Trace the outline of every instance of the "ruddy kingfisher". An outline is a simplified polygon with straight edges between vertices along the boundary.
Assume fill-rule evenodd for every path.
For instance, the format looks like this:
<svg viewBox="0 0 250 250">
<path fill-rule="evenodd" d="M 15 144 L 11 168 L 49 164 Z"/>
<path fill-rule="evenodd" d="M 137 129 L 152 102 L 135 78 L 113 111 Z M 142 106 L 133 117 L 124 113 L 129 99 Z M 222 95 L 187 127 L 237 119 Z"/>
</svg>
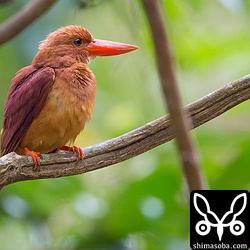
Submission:
<svg viewBox="0 0 250 250">
<path fill-rule="evenodd" d="M 77 146 L 64 146 L 69 142 L 73 144 L 77 136 L 84 128 L 85 124 L 91 117 L 93 109 L 96 90 L 96 78 L 88 66 L 89 62 L 97 56 L 109 56 L 123 54 L 137 49 L 137 46 L 109 41 L 94 39 L 89 31 L 82 26 L 70 25 L 59 29 L 49 34 L 44 41 L 40 43 L 38 52 L 30 65 L 20 69 L 12 80 L 8 94 L 4 114 L 1 144 L 1 154 L 4 155 L 13 151 L 19 154 L 24 154 L 32 157 L 34 164 L 34 171 L 40 164 L 40 160 L 41 154 L 55 152 L 62 150 L 71 150 L 76 152 L 78 158 L 84 159 L 83 153 L 81 148 Z"/>
</svg>

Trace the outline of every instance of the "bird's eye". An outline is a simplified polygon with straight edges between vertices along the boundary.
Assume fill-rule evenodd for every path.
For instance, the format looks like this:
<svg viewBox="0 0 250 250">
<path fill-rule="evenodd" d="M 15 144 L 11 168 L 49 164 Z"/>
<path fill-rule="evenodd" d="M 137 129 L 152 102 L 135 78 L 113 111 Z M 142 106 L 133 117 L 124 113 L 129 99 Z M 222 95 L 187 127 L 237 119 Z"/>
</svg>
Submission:
<svg viewBox="0 0 250 250">
<path fill-rule="evenodd" d="M 80 46 L 82 43 L 82 39 L 78 38 L 77 37 L 74 41 L 74 43 L 76 46 Z"/>
</svg>

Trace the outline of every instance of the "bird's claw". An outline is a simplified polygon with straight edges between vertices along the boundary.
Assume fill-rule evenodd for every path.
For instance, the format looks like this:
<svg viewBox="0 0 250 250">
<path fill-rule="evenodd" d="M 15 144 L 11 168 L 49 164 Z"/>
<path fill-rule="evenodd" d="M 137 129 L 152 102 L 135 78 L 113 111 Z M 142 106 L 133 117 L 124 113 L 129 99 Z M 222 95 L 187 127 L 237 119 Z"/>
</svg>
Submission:
<svg viewBox="0 0 250 250">
<path fill-rule="evenodd" d="M 31 156 L 34 164 L 33 170 L 35 171 L 38 170 L 39 172 L 40 168 L 40 160 L 39 158 L 43 159 L 42 158 L 42 156 L 40 152 L 32 151 L 30 150 L 26 147 L 25 147 L 22 149 L 25 155 L 27 156 Z"/>
<path fill-rule="evenodd" d="M 72 152 L 76 153 L 77 158 L 77 162 L 79 160 L 83 160 L 84 158 L 84 154 L 82 148 L 78 146 L 64 146 L 60 148 L 62 149 L 60 150 L 70 151 L 74 151 Z"/>
</svg>

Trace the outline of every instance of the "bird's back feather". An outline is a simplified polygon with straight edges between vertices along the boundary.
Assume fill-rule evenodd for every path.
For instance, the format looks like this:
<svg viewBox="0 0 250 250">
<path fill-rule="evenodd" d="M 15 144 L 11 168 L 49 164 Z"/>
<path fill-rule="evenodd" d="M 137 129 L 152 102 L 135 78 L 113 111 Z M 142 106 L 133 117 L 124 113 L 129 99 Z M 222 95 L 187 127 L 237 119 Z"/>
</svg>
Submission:
<svg viewBox="0 0 250 250">
<path fill-rule="evenodd" d="M 4 114 L 3 129 L 2 133 L 1 146 L 2 156 L 10 152 L 15 151 L 19 143 L 22 139 L 33 120 L 36 118 L 43 108 L 49 93 L 51 90 L 54 82 L 55 76 L 55 72 L 53 68 L 47 67 L 37 69 L 32 66 L 27 66 L 19 71 L 15 77 L 13 78 L 7 99 Z"/>
</svg>

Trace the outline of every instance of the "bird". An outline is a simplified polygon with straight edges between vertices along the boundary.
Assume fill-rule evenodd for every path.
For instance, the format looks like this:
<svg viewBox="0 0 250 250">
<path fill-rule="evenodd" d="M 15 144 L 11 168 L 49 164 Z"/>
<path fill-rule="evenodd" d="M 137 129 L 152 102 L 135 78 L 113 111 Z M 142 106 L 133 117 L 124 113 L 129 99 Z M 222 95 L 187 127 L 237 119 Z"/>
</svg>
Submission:
<svg viewBox="0 0 250 250">
<path fill-rule="evenodd" d="M 80 146 L 66 146 L 66 144 L 73 145 L 75 140 L 78 135 L 84 128 L 86 122 L 90 120 L 93 110 L 96 91 L 96 80 L 95 76 L 88 66 L 91 60 L 98 56 L 110 56 L 122 54 L 136 50 L 138 47 L 134 45 L 108 41 L 106 40 L 94 39 L 89 30 L 79 25 L 69 25 L 60 28 L 46 36 L 44 40 L 40 42 L 37 53 L 32 61 L 31 65 L 25 67 L 19 70 L 12 80 L 8 93 L 4 111 L 2 135 L 1 140 L 1 156 L 5 155 L 13 151 L 21 155 L 32 156 L 35 171 L 40 165 L 40 159 L 43 154 L 59 152 L 61 150 L 68 150 L 73 151 L 77 154 L 77 159 L 83 159 L 84 155 Z"/>
</svg>

